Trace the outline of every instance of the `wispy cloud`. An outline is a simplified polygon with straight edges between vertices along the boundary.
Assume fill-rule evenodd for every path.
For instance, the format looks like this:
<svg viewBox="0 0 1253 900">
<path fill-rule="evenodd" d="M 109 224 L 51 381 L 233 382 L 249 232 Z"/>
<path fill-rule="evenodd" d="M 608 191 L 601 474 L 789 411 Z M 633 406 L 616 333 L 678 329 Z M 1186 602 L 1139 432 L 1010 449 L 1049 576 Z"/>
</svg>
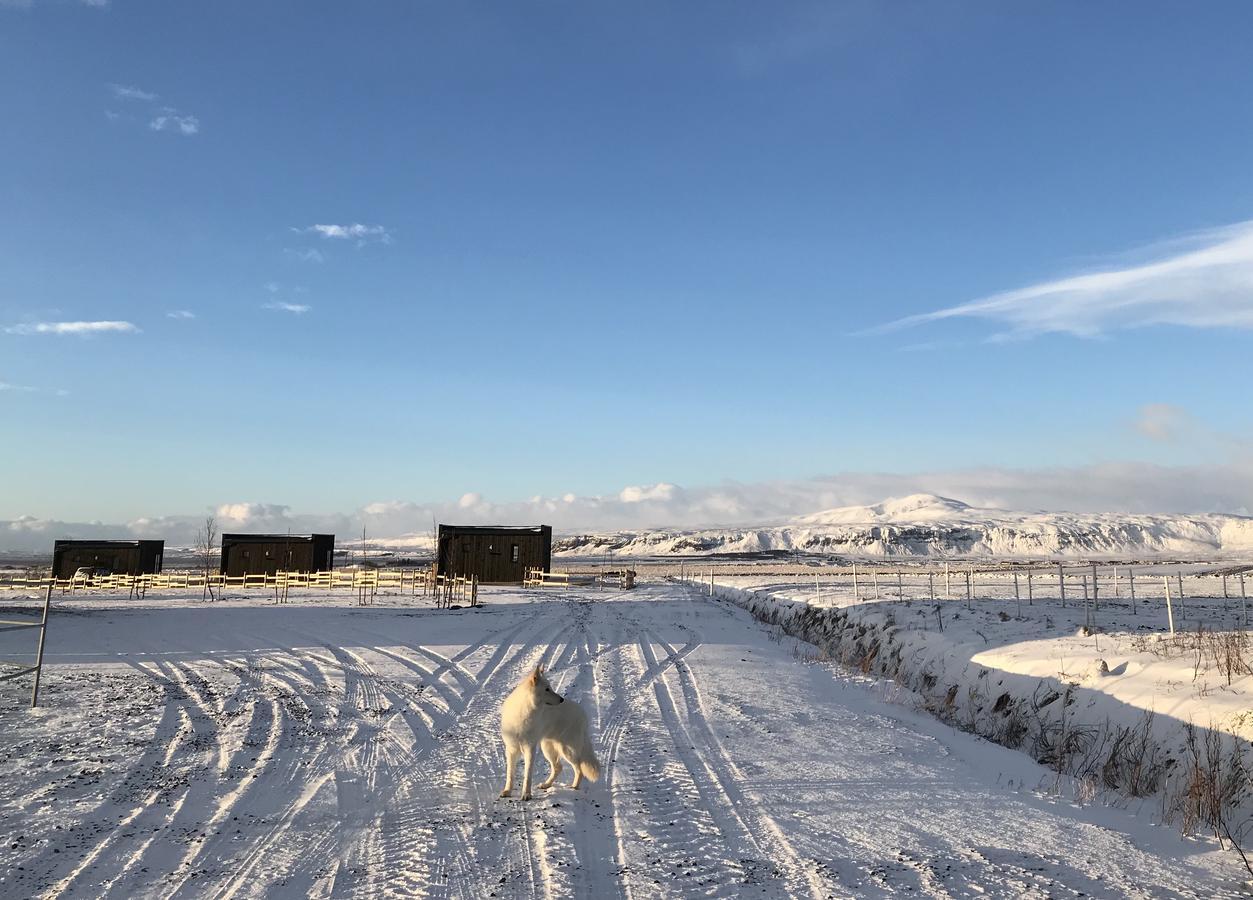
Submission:
<svg viewBox="0 0 1253 900">
<path fill-rule="evenodd" d="M 391 244 L 393 240 L 392 236 L 386 227 L 381 225 L 367 225 L 358 223 L 344 225 L 336 224 L 316 224 L 303 229 L 296 229 L 308 233 L 315 233 L 327 239 L 340 240 L 354 240 L 360 245 L 375 242 L 383 244 Z"/>
<path fill-rule="evenodd" d="M 197 315 L 193 312 L 188 310 L 174 310 L 167 313 L 168 318 L 179 320 L 188 320 L 195 319 Z"/>
<path fill-rule="evenodd" d="M 305 304 L 298 304 L 280 301 L 275 301 L 264 304 L 262 308 L 282 311 L 300 315 L 308 312 L 313 308 Z"/>
<path fill-rule="evenodd" d="M 23 385 L 0 381 L 0 395 L 7 394 L 16 394 L 46 393 L 61 397 L 68 396 L 69 392 L 63 389 L 45 389 L 33 386 Z"/>
<path fill-rule="evenodd" d="M 7 333 L 17 335 L 73 335 L 86 336 L 104 333 L 137 333 L 141 330 L 130 321 L 102 320 L 100 321 L 75 321 L 22 323 L 4 328 Z"/>
<path fill-rule="evenodd" d="M 199 133 L 200 123 L 196 116 L 183 114 L 174 109 L 167 108 L 150 121 L 149 128 L 155 131 L 167 131 L 176 132 L 185 136 L 191 136 Z"/>
<path fill-rule="evenodd" d="M 135 86 L 110 83 L 108 86 L 114 97 L 123 100 L 134 100 L 148 102 L 157 99 L 158 95 Z"/>
<path fill-rule="evenodd" d="M 985 318 L 1010 327 L 994 338 L 1029 337 L 1047 333 L 1063 333 L 1092 338 L 1111 330 L 1163 325 L 1197 328 L 1253 328 L 1253 220 L 1228 227 L 1192 235 L 1159 247 L 1156 259 L 1128 267 L 1107 269 L 1046 282 L 927 313 L 906 317 L 871 330 L 882 332 L 954 318 Z"/>
<path fill-rule="evenodd" d="M 290 255 L 303 262 L 322 263 L 326 260 L 323 253 L 315 248 L 285 248 L 284 253 Z"/>
<path fill-rule="evenodd" d="M 1139 433 L 1156 441 L 1168 442 L 1177 440 L 1193 427 L 1194 423 L 1188 411 L 1175 405 L 1164 403 L 1152 403 L 1140 407 L 1134 426 Z"/>
</svg>

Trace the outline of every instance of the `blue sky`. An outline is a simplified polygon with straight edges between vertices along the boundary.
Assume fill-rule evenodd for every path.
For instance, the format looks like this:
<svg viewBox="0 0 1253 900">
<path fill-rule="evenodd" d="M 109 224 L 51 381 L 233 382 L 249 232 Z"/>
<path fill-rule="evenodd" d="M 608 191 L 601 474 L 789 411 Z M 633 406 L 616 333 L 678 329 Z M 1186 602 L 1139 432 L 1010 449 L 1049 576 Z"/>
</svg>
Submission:
<svg viewBox="0 0 1253 900">
<path fill-rule="evenodd" d="M 204 3 L 0 1 L 0 422 L 0 516 L 119 521 L 252 502 L 345 513 L 373 503 L 619 496 L 624 486 L 791 483 L 844 473 L 1039 472 L 1140 464 L 1205 470 L 1220 484 L 1248 468 L 1253 274 L 1246 221 L 1253 219 L 1252 10 L 1247 4 L 759 3 Z M 1197 505 L 1253 507 L 1245 480 Z M 1135 486 L 1101 502 L 1131 508 L 1147 502 Z M 1111 284 L 1055 282 L 1107 270 Z"/>
</svg>

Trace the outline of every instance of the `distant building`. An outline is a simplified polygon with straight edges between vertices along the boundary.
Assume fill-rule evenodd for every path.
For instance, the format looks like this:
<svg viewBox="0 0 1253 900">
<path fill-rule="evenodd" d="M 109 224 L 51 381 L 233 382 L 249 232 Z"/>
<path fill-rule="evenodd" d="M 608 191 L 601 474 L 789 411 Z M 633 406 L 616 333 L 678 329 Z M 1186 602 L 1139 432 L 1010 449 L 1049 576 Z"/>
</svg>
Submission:
<svg viewBox="0 0 1253 900">
<path fill-rule="evenodd" d="M 527 568 L 551 569 L 552 526 L 511 527 L 493 526 L 452 526 L 440 524 L 438 528 L 437 564 L 440 574 L 465 576 L 476 575 L 481 583 L 522 583 Z"/>
<path fill-rule="evenodd" d="M 332 566 L 335 536 L 327 534 L 294 535 L 278 534 L 222 534 L 220 573 L 234 577 L 257 574 L 273 574 L 278 571 L 312 572 L 330 570 Z"/>
<path fill-rule="evenodd" d="M 148 574 L 161 572 L 164 546 L 164 540 L 59 540 L 54 542 L 53 571 L 56 578 L 71 578 L 78 568 L 87 567 L 102 569 L 114 574 Z"/>
</svg>

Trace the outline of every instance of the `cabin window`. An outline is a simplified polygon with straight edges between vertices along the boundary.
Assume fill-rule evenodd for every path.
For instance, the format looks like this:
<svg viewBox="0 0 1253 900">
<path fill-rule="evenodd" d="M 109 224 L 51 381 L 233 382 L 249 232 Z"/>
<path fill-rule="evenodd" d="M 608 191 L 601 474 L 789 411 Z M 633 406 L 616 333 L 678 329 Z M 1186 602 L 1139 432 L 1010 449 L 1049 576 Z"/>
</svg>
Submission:
<svg viewBox="0 0 1253 900">
<path fill-rule="evenodd" d="M 519 547 L 516 543 L 511 546 L 511 562 L 515 563 L 519 562 L 520 555 L 519 551 Z"/>
</svg>

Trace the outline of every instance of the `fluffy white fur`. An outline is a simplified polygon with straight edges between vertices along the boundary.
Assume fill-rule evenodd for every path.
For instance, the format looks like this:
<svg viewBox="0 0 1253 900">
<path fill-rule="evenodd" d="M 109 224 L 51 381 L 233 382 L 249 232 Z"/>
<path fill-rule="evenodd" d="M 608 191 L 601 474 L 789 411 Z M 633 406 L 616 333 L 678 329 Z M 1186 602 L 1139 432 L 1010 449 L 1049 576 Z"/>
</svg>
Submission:
<svg viewBox="0 0 1253 900">
<path fill-rule="evenodd" d="M 551 768 L 550 776 L 539 787 L 547 789 L 554 784 L 562 769 L 563 758 L 575 769 L 571 787 L 577 789 L 584 777 L 596 782 L 601 771 L 591 741 L 586 714 L 578 704 L 562 697 L 553 691 L 541 668 L 537 667 L 507 697 L 501 706 L 501 734 L 505 749 L 507 775 L 501 798 L 511 796 L 514 784 L 514 774 L 519 755 L 524 761 L 524 773 L 521 799 L 530 800 L 532 795 L 532 768 L 536 745 L 540 747 Z"/>
</svg>

